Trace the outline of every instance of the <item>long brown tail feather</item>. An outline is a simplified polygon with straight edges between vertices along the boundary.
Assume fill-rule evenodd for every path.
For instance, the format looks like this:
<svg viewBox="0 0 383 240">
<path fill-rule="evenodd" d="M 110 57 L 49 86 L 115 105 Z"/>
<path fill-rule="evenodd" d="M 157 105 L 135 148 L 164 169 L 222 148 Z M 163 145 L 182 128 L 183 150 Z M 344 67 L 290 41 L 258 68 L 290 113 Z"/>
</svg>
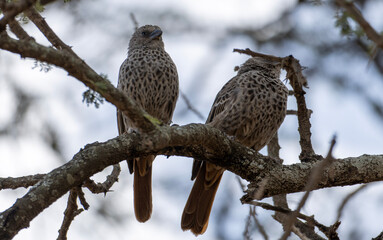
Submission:
<svg viewBox="0 0 383 240">
<path fill-rule="evenodd" d="M 154 156 L 150 156 L 134 160 L 134 186 L 133 184 L 134 192 L 134 208 L 136 219 L 140 222 L 144 222 L 148 220 L 151 216 L 152 210 L 152 161 L 154 160 Z"/>
<path fill-rule="evenodd" d="M 199 171 L 185 207 L 182 216 L 181 227 L 184 231 L 191 230 L 196 236 L 205 232 L 207 228 L 210 214 L 216 193 L 221 179 L 224 171 L 222 168 L 219 168 L 214 165 L 204 162 L 200 170 Z"/>
</svg>

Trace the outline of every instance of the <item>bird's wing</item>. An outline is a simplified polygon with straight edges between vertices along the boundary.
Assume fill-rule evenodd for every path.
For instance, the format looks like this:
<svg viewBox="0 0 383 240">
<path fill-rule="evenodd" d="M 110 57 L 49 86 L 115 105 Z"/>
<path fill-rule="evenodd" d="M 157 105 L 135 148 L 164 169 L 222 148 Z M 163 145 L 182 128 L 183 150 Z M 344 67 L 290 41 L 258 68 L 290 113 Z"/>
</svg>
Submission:
<svg viewBox="0 0 383 240">
<path fill-rule="evenodd" d="M 217 95 L 214 102 L 208 117 L 205 123 L 209 123 L 213 121 L 215 117 L 224 111 L 228 106 L 232 105 L 231 103 L 236 100 L 237 90 L 238 86 L 237 85 L 236 77 L 234 77 L 223 86 L 223 87 Z M 202 162 L 203 161 L 198 159 L 194 159 L 192 170 L 192 174 L 191 178 L 193 181 L 196 177 L 201 167 Z"/>
<path fill-rule="evenodd" d="M 234 77 L 223 86 L 223 87 L 217 95 L 214 102 L 208 117 L 206 123 L 210 123 L 211 122 L 222 112 L 227 108 L 232 105 L 232 103 L 236 100 L 238 92 L 238 84 L 236 80 L 237 77 Z"/>
</svg>

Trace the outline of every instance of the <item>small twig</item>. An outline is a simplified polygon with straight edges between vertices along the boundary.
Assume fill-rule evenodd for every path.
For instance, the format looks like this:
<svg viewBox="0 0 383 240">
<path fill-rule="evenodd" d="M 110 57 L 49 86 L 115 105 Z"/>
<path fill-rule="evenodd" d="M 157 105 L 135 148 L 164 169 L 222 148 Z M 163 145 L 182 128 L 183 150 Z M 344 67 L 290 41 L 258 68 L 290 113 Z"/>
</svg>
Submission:
<svg viewBox="0 0 383 240">
<path fill-rule="evenodd" d="M 85 196 L 84 192 L 83 192 L 81 187 L 77 187 L 76 189 L 75 187 L 75 191 L 76 191 L 81 204 L 85 210 L 88 210 L 90 206 L 87 202 L 85 198 Z"/>
<path fill-rule="evenodd" d="M 264 209 L 282 213 L 285 214 L 289 214 L 293 213 L 293 211 L 289 209 L 279 206 L 275 206 L 267 203 L 255 201 L 254 201 L 247 203 L 254 206 L 258 206 Z M 308 222 L 310 222 L 312 223 L 319 228 L 324 229 L 329 229 L 329 227 L 327 227 L 316 221 L 313 217 L 305 215 L 301 213 L 298 213 L 297 217 Z"/>
<path fill-rule="evenodd" d="M 34 185 L 42 179 L 46 175 L 44 174 L 38 174 L 34 175 L 30 175 L 21 177 L 12 178 L 14 177 L 3 178 L 0 178 L 0 190 L 5 189 L 16 189 L 22 187 L 27 188 Z"/>
<path fill-rule="evenodd" d="M 139 25 L 139 24 L 134 14 L 134 13 L 131 12 L 130 15 L 130 17 L 134 25 L 136 31 L 138 29 Z"/>
<path fill-rule="evenodd" d="M 312 236 L 314 240 L 315 239 L 320 239 L 320 237 L 315 233 L 313 228 L 310 226 L 312 225 L 310 221 L 307 221 L 307 223 L 304 223 L 300 221 L 297 221 L 294 225 L 293 232 L 299 236 Z M 280 159 L 280 153 L 279 153 L 281 148 L 279 144 L 278 136 L 278 132 L 277 132 L 267 145 L 267 149 L 268 155 L 269 156 L 276 159 Z M 291 211 L 288 207 L 287 199 L 285 194 L 279 194 L 281 195 L 273 196 L 273 198 L 274 204 L 278 207 L 280 207 L 289 211 Z M 288 217 L 285 215 L 281 213 L 276 212 L 274 219 L 282 224 L 282 227 L 285 228 Z M 281 162 L 282 164 L 282 160 L 281 158 Z"/>
<path fill-rule="evenodd" d="M 332 235 L 333 231 L 337 229 L 338 228 L 334 226 L 339 226 L 340 222 L 338 222 L 332 226 L 328 227 L 322 224 L 315 220 L 316 219 L 312 216 L 308 216 L 301 213 L 298 213 L 297 217 L 315 226 L 328 237 Z M 280 206 L 276 206 L 266 203 L 255 201 L 253 201 L 248 203 L 248 204 L 256 206 L 262 207 L 263 209 L 270 210 L 288 215 L 294 213 L 291 210 Z"/>
<path fill-rule="evenodd" d="M 190 101 L 185 94 L 181 91 L 180 90 L 180 95 L 185 102 L 185 105 L 186 103 L 188 109 L 198 116 L 201 120 L 204 120 L 204 116 L 197 110 L 194 107 L 191 103 Z"/>
<path fill-rule="evenodd" d="M 233 52 L 237 52 L 239 53 L 248 55 L 254 57 L 260 57 L 266 59 L 270 59 L 268 60 L 282 62 L 284 58 L 278 57 L 271 55 L 264 54 L 255 52 L 251 50 L 248 48 L 244 49 L 246 50 L 240 49 L 233 49 Z"/>
<path fill-rule="evenodd" d="M 245 240 L 251 240 L 250 234 L 251 222 L 251 206 L 249 206 L 249 213 L 246 220 L 245 229 L 243 235 L 243 236 Z"/>
<path fill-rule="evenodd" d="M 369 23 L 363 16 L 359 10 L 356 7 L 352 1 L 339 0 L 335 0 L 335 2 L 351 15 L 353 18 L 360 26 L 364 31 L 369 39 L 375 43 L 379 48 L 383 49 L 383 38 Z"/>
<path fill-rule="evenodd" d="M 245 240 L 251 240 L 251 236 L 252 220 L 253 220 L 256 226 L 259 230 L 259 231 L 265 240 L 267 240 L 269 239 L 267 234 L 264 228 L 260 223 L 257 217 L 256 216 L 256 211 L 255 206 L 249 206 L 249 214 L 248 214 L 243 235 Z"/>
<path fill-rule="evenodd" d="M 297 112 L 298 114 L 297 110 L 287 110 L 286 114 L 289 115 L 298 115 Z"/>
<path fill-rule="evenodd" d="M 341 204 L 338 209 L 337 213 L 337 217 L 336 222 L 340 222 L 339 221 L 342 215 L 343 210 L 345 206 L 350 200 L 353 197 L 362 190 L 365 189 L 368 185 L 366 184 L 361 186 L 354 191 L 347 195 L 348 196 L 344 198 Z"/>
<path fill-rule="evenodd" d="M 113 169 L 110 175 L 107 176 L 106 180 L 102 183 L 95 183 L 93 180 L 89 179 L 88 180 L 84 182 L 83 186 L 87 188 L 93 193 L 102 193 L 106 194 L 108 192 L 115 182 L 118 182 L 118 178 L 121 171 L 120 165 L 118 164 L 114 165 L 113 164 Z"/>
<path fill-rule="evenodd" d="M 256 214 L 255 207 L 251 207 L 250 205 L 250 217 L 251 215 L 253 219 L 261 234 L 265 240 L 268 240 L 269 239 L 267 234 L 264 228 L 260 223 L 257 217 L 256 218 Z"/>
<path fill-rule="evenodd" d="M 296 110 L 287 110 L 286 114 L 289 115 L 298 115 L 298 111 Z M 312 116 L 310 115 L 314 112 L 310 109 L 308 109 L 309 118 Z"/>
<path fill-rule="evenodd" d="M 45 20 L 40 14 L 40 13 L 35 10 L 35 8 L 31 8 L 25 11 L 26 16 L 36 25 L 36 26 L 44 35 L 48 40 L 56 49 L 61 50 L 65 50 L 74 56 L 78 58 L 79 58 L 75 52 L 59 38 L 56 34 L 50 27 Z"/>
<path fill-rule="evenodd" d="M 69 229 L 70 224 L 71 224 L 75 217 L 83 211 L 83 209 L 78 209 L 77 203 L 78 191 L 75 190 L 77 189 L 72 189 L 69 194 L 67 205 L 67 207 L 64 213 L 64 218 L 61 226 L 59 230 L 59 234 L 57 240 L 66 240 L 67 238 L 67 233 Z"/>
<path fill-rule="evenodd" d="M 319 240 L 324 240 L 324 238 L 323 238 L 316 233 L 314 228 L 314 224 L 310 221 L 303 222 L 297 219 L 292 228 L 292 232 L 294 232 L 298 237 L 302 239 Z M 289 210 L 287 211 L 291 211 L 288 206 L 286 195 L 287 194 L 281 194 L 279 195 L 273 196 L 273 201 L 275 206 L 283 208 Z M 276 211 L 274 215 L 273 216 L 274 219 L 282 224 L 283 229 L 286 229 L 286 225 L 289 215 L 281 212 Z"/>
<path fill-rule="evenodd" d="M 327 156 L 324 160 L 317 164 L 317 165 L 313 170 L 309 180 L 306 185 L 305 190 L 306 191 L 304 195 L 298 205 L 298 206 L 295 211 L 294 211 L 290 214 L 286 224 L 286 228 L 284 233 L 281 238 L 281 240 L 286 240 L 290 234 L 293 226 L 300 211 L 306 202 L 310 193 L 316 186 L 319 183 L 321 174 L 324 170 L 326 168 L 334 161 L 332 154 L 333 149 L 336 142 L 336 137 L 334 136 L 331 142 L 330 148 L 328 152 Z"/>
</svg>

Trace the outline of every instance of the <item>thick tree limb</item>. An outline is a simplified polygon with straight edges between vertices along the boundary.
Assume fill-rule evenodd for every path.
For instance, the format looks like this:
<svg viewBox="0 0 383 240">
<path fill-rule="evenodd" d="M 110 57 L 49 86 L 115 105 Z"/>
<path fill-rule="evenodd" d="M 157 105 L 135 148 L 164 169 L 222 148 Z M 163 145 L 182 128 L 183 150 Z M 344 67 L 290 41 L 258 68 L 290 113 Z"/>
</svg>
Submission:
<svg viewBox="0 0 383 240">
<path fill-rule="evenodd" d="M 360 183 L 365 183 L 382 180 L 383 174 L 383 155 L 363 155 L 358 157 L 353 157 L 335 160 L 330 167 L 324 170 L 320 177 L 321 179 L 315 189 L 331 187 L 352 185 Z M 313 167 L 320 163 L 316 162 L 314 163 L 302 163 L 289 165 L 285 165 L 280 168 L 274 168 L 264 176 L 268 178 L 267 184 L 263 188 L 263 198 L 285 193 L 302 192 L 310 176 Z M 247 193 L 241 200 L 245 202 L 253 200 L 253 196 L 257 191 L 259 184 L 259 180 L 249 184 L 248 187 Z"/>
<path fill-rule="evenodd" d="M 17 200 L 13 206 L 0 214 L 0 239 L 10 239 L 23 228 L 28 227 L 30 221 L 46 208 L 72 188 L 80 185 L 91 176 L 109 166 L 129 158 L 150 154 L 177 155 L 201 158 L 227 169 L 250 181 L 256 182 L 260 179 L 268 178 L 264 191 L 263 197 L 284 193 L 302 191 L 316 163 L 303 163 L 286 166 L 280 164 L 271 158 L 262 155 L 231 140 L 224 134 L 218 130 L 202 124 L 190 124 L 183 126 L 162 126 L 149 133 L 138 133 L 122 135 L 103 143 L 94 143 L 88 145 L 74 156 L 72 160 L 47 174 L 44 178 L 31 188 L 27 194 Z M 360 157 L 337 160 L 322 174 L 321 179 L 316 189 L 325 187 L 340 186 L 373 181 L 383 180 L 383 155 L 371 156 L 364 155 Z"/>
</svg>

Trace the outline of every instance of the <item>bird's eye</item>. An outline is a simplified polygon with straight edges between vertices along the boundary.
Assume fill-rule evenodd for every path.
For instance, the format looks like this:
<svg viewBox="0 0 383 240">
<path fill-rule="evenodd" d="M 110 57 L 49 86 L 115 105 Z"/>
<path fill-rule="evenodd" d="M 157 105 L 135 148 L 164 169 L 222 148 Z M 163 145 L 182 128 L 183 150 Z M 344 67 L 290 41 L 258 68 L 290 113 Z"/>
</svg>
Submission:
<svg viewBox="0 0 383 240">
<path fill-rule="evenodd" d="M 148 32 L 146 31 L 142 31 L 141 34 L 143 36 L 147 36 L 148 34 Z"/>
</svg>

